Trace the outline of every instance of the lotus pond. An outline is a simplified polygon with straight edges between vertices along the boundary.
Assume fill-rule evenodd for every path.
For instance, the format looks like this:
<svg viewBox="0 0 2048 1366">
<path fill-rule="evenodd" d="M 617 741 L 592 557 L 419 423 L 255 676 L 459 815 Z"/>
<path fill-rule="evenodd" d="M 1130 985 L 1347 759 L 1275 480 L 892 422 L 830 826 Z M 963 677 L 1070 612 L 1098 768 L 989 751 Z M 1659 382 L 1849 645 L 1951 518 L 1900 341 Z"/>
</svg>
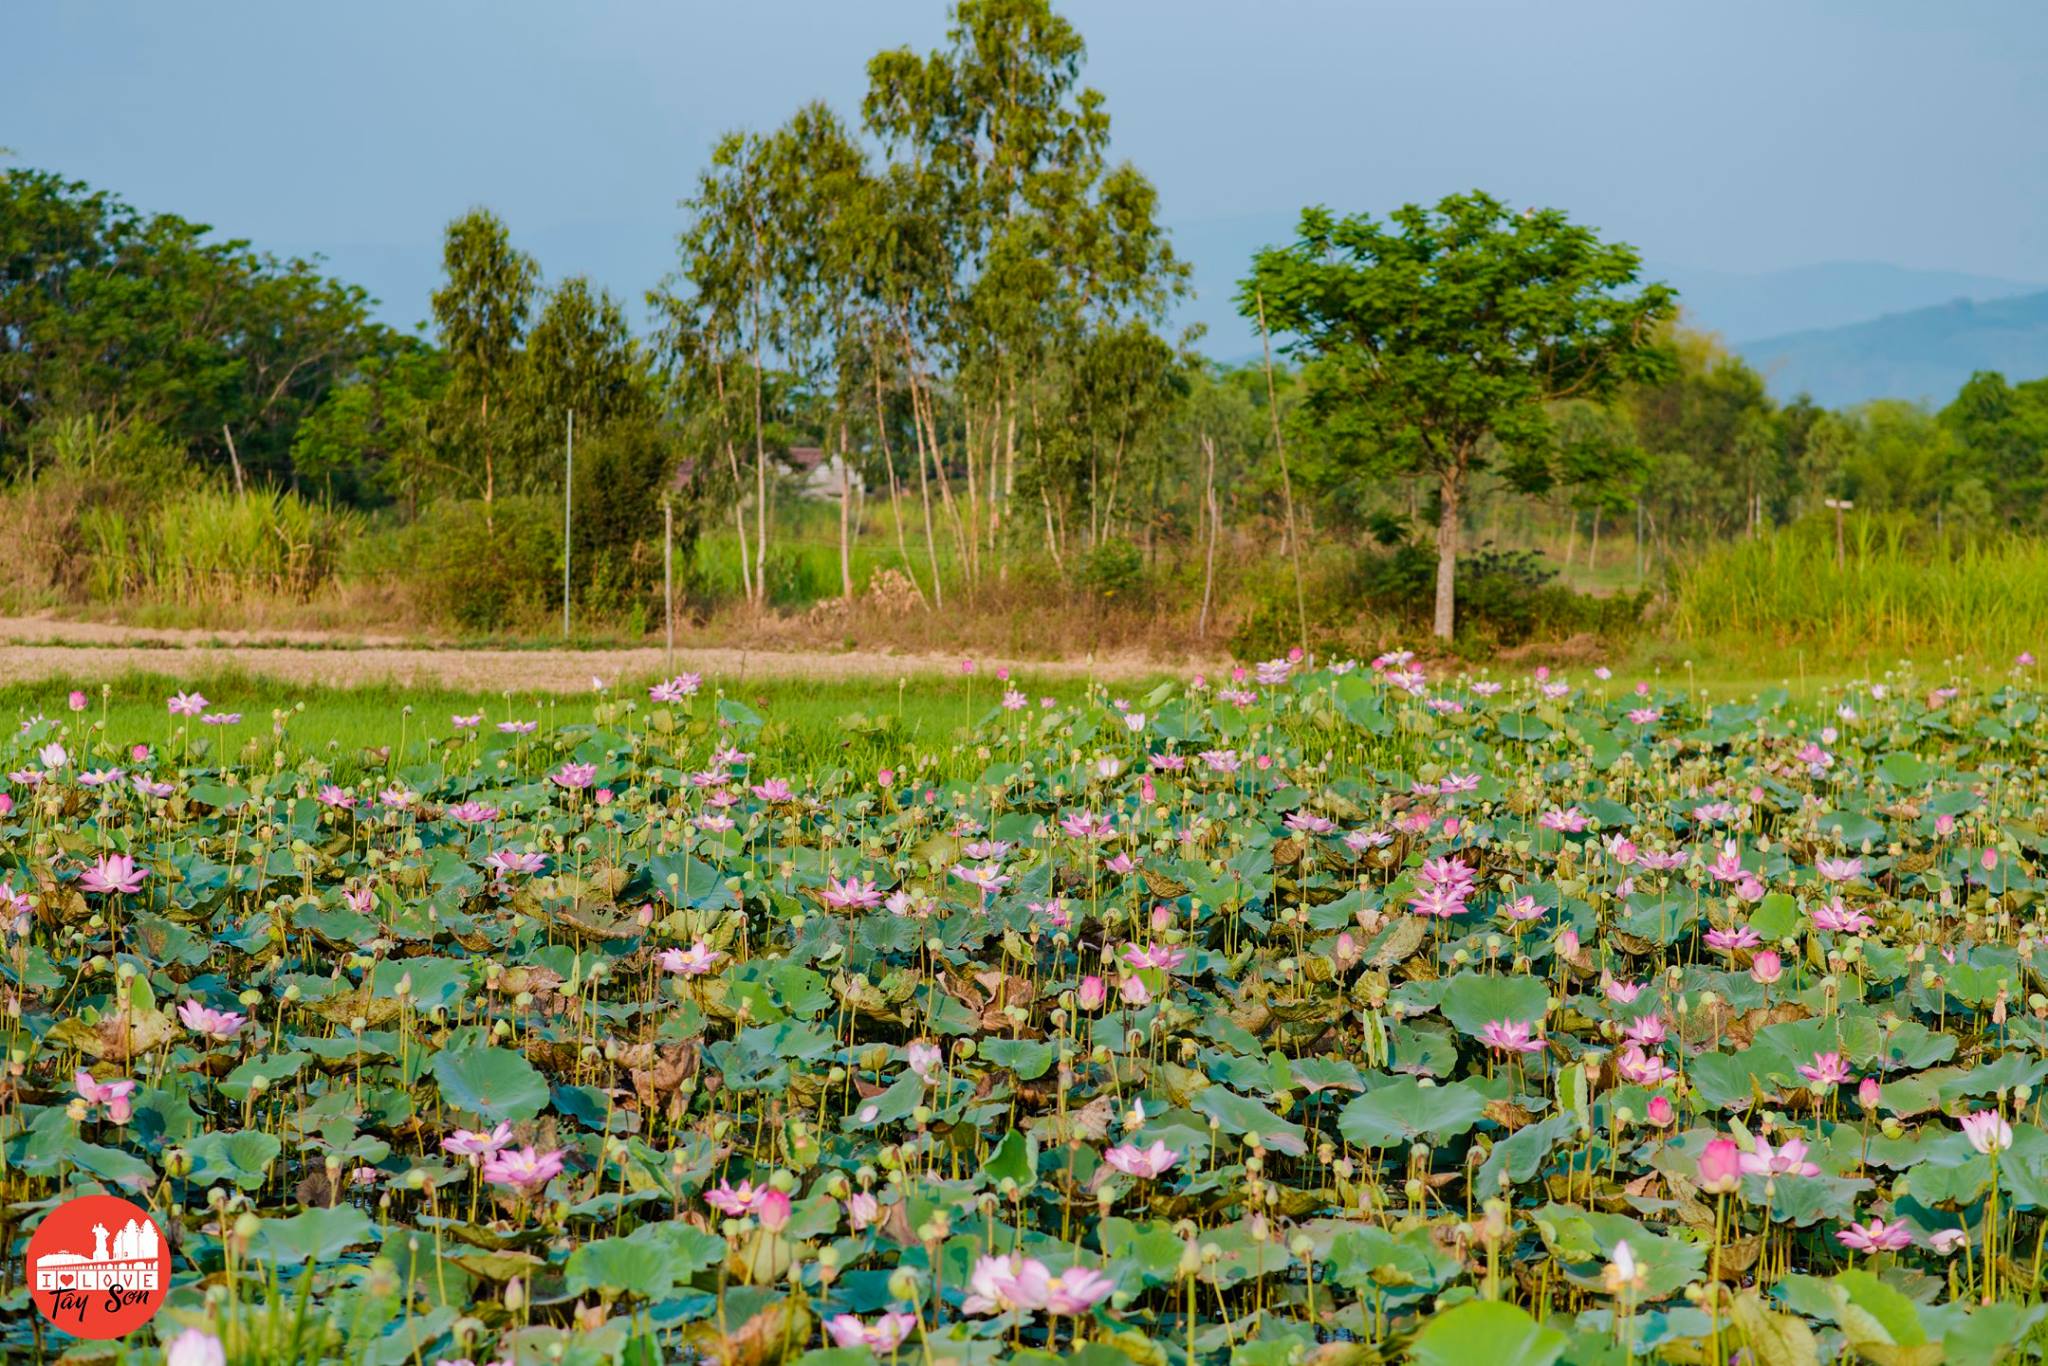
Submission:
<svg viewBox="0 0 2048 1366">
<path fill-rule="evenodd" d="M 58 1201 L 103 1190 L 148 1205 L 171 1239 L 175 1286 L 149 1334 L 178 1362 L 524 1363 L 1081 1361 L 1103 1366 L 1609 1361 L 1969 1363 L 2040 1354 L 2048 1229 L 2048 994 L 2040 969 L 2048 727 L 2030 658 L 1992 680 L 1893 674 L 1797 704 L 1780 689 L 1728 701 L 1607 676 L 1454 677 L 1395 654 L 1360 665 L 1274 660 L 1238 677 L 1043 698 L 993 679 L 939 740 L 856 722 L 860 745 L 792 750 L 774 717 L 686 676 L 576 709 L 393 715 L 370 753 L 299 742 L 302 713 L 179 692 L 112 726 L 109 696 L 54 693 L 0 747 L 0 909 L 9 1067 L 0 1085 L 6 1263 L 0 1346 L 8 1358 L 159 1358 L 153 1343 L 76 1344 L 41 1323 L 18 1273 L 27 1234 Z"/>
</svg>

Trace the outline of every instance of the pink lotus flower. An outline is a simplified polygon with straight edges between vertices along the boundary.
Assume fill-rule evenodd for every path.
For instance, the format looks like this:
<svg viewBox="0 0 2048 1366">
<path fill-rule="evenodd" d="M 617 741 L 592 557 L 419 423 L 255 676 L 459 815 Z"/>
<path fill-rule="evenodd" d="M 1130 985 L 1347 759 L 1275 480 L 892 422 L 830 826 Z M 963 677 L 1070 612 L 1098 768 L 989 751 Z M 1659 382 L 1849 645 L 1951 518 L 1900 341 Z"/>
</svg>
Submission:
<svg viewBox="0 0 2048 1366">
<path fill-rule="evenodd" d="M 75 1073 L 74 1084 L 77 1094 L 89 1105 L 102 1105 L 106 1106 L 108 1119 L 117 1124 L 126 1124 L 132 1113 L 132 1096 L 138 1084 L 135 1080 L 123 1078 L 105 1082 L 96 1081 L 89 1072 L 81 1069 Z"/>
<path fill-rule="evenodd" d="M 1874 1218 L 1867 1223 L 1861 1224 L 1852 1223 L 1837 1232 L 1837 1237 L 1845 1246 L 1868 1253 L 1902 1250 L 1913 1242 L 1911 1231 L 1901 1223 L 1886 1224 L 1882 1219 Z"/>
<path fill-rule="evenodd" d="M 488 1158 L 511 1143 L 513 1132 L 510 1122 L 501 1122 L 488 1131 L 480 1132 L 458 1128 L 442 1139 L 440 1146 L 444 1152 L 473 1159 Z"/>
<path fill-rule="evenodd" d="M 845 1203 L 849 1227 L 856 1232 L 864 1230 L 877 1222 L 881 1216 L 880 1202 L 873 1193 L 862 1191 L 850 1195 Z"/>
<path fill-rule="evenodd" d="M 1151 968 L 1170 972 L 1186 963 L 1188 955 L 1185 950 L 1162 943 L 1143 948 L 1134 944 L 1126 945 L 1122 952 L 1123 960 L 1133 969 L 1140 970 Z"/>
<path fill-rule="evenodd" d="M 68 705 L 70 710 L 75 713 L 84 711 L 88 704 L 87 694 L 78 690 L 72 690 L 68 696 Z"/>
<path fill-rule="evenodd" d="M 473 800 L 468 800 L 449 807 L 443 812 L 446 818 L 462 824 L 483 824 L 496 819 L 500 814 L 499 809 Z"/>
<path fill-rule="evenodd" d="M 795 799 L 795 794 L 786 779 L 777 777 L 768 779 L 751 787 L 751 791 L 761 801 L 774 803 L 786 803 Z"/>
<path fill-rule="evenodd" d="M 1866 1110 L 1875 1110 L 1881 1101 L 1880 1085 L 1874 1076 L 1865 1076 L 1859 1084 L 1857 1094 L 1859 1104 Z"/>
<path fill-rule="evenodd" d="M 1666 1095 L 1660 1093 L 1651 1097 L 1646 1107 L 1646 1118 L 1651 1125 L 1659 1129 L 1668 1128 L 1675 1122 L 1676 1113 L 1672 1103 Z"/>
<path fill-rule="evenodd" d="M 1035 1310 L 1046 1306 L 1050 1276 L 1043 1262 L 1016 1254 L 979 1257 L 969 1279 L 969 1294 L 962 1303 L 962 1311 L 973 1316 Z"/>
<path fill-rule="evenodd" d="M 822 895 L 823 904 L 834 909 L 871 909 L 881 904 L 883 895 L 871 878 L 864 875 L 838 880 L 828 875 Z"/>
<path fill-rule="evenodd" d="M 1327 817 L 1304 810 L 1297 810 L 1283 819 L 1283 826 L 1302 834 L 1324 836 L 1334 833 L 1335 823 Z"/>
<path fill-rule="evenodd" d="M 483 719 L 482 714 L 465 715 L 461 714 L 451 715 L 451 724 L 457 730 L 474 730 L 480 725 Z"/>
<path fill-rule="evenodd" d="M 318 789 L 317 799 L 321 804 L 334 809 L 345 810 L 353 810 L 357 803 L 357 797 L 345 789 L 333 784 L 325 784 Z"/>
<path fill-rule="evenodd" d="M 1709 930 L 1704 936 L 1704 941 L 1711 947 L 1730 953 L 1740 950 L 1754 948 L 1762 943 L 1761 936 L 1747 925 L 1724 929 Z"/>
<path fill-rule="evenodd" d="M 1119 982 L 1119 997 L 1127 1006 L 1140 1007 L 1149 1003 L 1152 998 L 1150 991 L 1140 977 L 1134 976 L 1126 976 Z"/>
<path fill-rule="evenodd" d="M 1638 1085 L 1653 1086 L 1674 1076 L 1676 1072 L 1659 1057 L 1645 1052 L 1640 1046 L 1630 1045 L 1616 1057 L 1616 1069 L 1625 1080 Z"/>
<path fill-rule="evenodd" d="M 2010 1125 L 1997 1110 L 1979 1112 L 1960 1118 L 1961 1127 L 1971 1146 L 1980 1154 L 1993 1154 L 2011 1147 L 2014 1141 L 2014 1133 Z"/>
<path fill-rule="evenodd" d="M 1838 1051 L 1822 1052 L 1816 1051 L 1812 1063 L 1798 1067 L 1799 1073 L 1817 1086 L 1835 1086 L 1851 1080 L 1854 1076 L 1847 1063 Z"/>
<path fill-rule="evenodd" d="M 246 1018 L 238 1012 L 213 1010 L 194 999 L 188 999 L 179 1006 L 178 1015 L 189 1030 L 215 1040 L 224 1041 L 233 1039 L 246 1024 Z"/>
<path fill-rule="evenodd" d="M 1587 828 L 1590 819 L 1576 805 L 1567 808 L 1547 810 L 1539 816 L 1538 825 L 1542 828 L 1565 833 L 1580 833 Z"/>
<path fill-rule="evenodd" d="M 1069 836 L 1095 842 L 1113 838 L 1116 833 L 1111 819 L 1086 811 L 1067 814 L 1060 818 L 1060 826 Z"/>
<path fill-rule="evenodd" d="M 699 939 L 687 950 L 672 948 L 662 951 L 658 956 L 658 963 L 665 972 L 688 976 L 700 976 L 708 973 L 725 954 L 710 947 L 705 940 Z"/>
<path fill-rule="evenodd" d="M 1952 1227 L 1936 1231 L 1930 1235 L 1929 1242 L 1934 1251 L 1943 1256 L 1951 1256 L 1964 1245 L 1968 1237 L 1967 1233 L 1961 1228 Z"/>
<path fill-rule="evenodd" d="M 586 789 L 595 781 L 596 768 L 594 764 L 567 762 L 549 776 L 549 780 L 564 789 L 574 791 Z"/>
<path fill-rule="evenodd" d="M 1782 975 L 1783 965 L 1781 956 L 1774 951 L 1760 950 L 1753 956 L 1751 966 L 1751 977 L 1761 984 L 1769 985 L 1779 980 Z"/>
<path fill-rule="evenodd" d="M 492 853 L 484 861 L 486 866 L 502 876 L 516 873 L 529 874 L 540 872 L 545 866 L 545 857 L 537 852 L 503 849 Z"/>
<path fill-rule="evenodd" d="M 534 733 L 537 729 L 537 721 L 508 720 L 497 724 L 497 730 L 501 733 L 511 735 L 522 735 Z"/>
<path fill-rule="evenodd" d="M 189 693 L 179 692 L 173 694 L 167 701 L 167 709 L 170 715 L 183 715 L 196 716 L 201 714 L 208 704 L 208 700 L 202 695 L 196 692 Z"/>
<path fill-rule="evenodd" d="M 1046 1286 L 1044 1309 L 1054 1316 L 1071 1317 L 1086 1314 L 1115 1290 L 1115 1282 L 1092 1268 L 1075 1266 L 1049 1279 Z"/>
<path fill-rule="evenodd" d="M 103 894 L 132 894 L 139 891 L 149 871 L 140 867 L 126 854 L 103 855 L 79 878 L 79 885 L 87 891 Z"/>
<path fill-rule="evenodd" d="M 892 1311 L 881 1313 L 871 1326 L 852 1313 L 843 1313 L 826 1320 L 824 1326 L 836 1346 L 843 1349 L 865 1348 L 874 1354 L 891 1353 L 903 1343 L 918 1321 L 913 1314 Z"/>
<path fill-rule="evenodd" d="M 1100 1009 L 1106 1001 L 1106 987 L 1103 977 L 1095 975 L 1089 975 L 1083 977 L 1076 991 L 1076 1000 L 1081 1009 L 1091 1011 Z"/>
<path fill-rule="evenodd" d="M 1723 1194 L 1735 1191 L 1740 1185 L 1740 1178 L 1744 1170 L 1744 1155 L 1736 1142 L 1730 1138 L 1721 1137 L 1710 1140 L 1704 1147 L 1698 1161 L 1699 1183 L 1702 1189 L 1710 1193 Z"/>
<path fill-rule="evenodd" d="M 731 1217 L 742 1217 L 760 1212 L 772 1189 L 766 1185 L 756 1186 L 750 1181 L 742 1181 L 737 1187 L 726 1181 L 703 1192 L 703 1197 L 707 1204 Z"/>
<path fill-rule="evenodd" d="M 1154 1179 L 1174 1166 L 1180 1159 L 1180 1154 L 1156 1139 L 1147 1149 L 1126 1143 L 1107 1150 L 1103 1158 L 1112 1168 L 1141 1179 Z"/>
<path fill-rule="evenodd" d="M 1872 929 L 1874 922 L 1871 917 L 1862 911 L 1847 907 L 1837 896 L 1828 905 L 1816 909 L 1811 916 L 1816 928 L 1827 931 L 1860 934 Z"/>
<path fill-rule="evenodd" d="M 1009 876 L 1001 872 L 996 865 L 976 867 L 955 863 L 950 870 L 954 876 L 981 890 L 986 895 L 999 890 L 1011 881 Z"/>
<path fill-rule="evenodd" d="M 1830 881 L 1849 881 L 1862 876 L 1863 864 L 1861 857 L 1836 858 L 1822 857 L 1817 860 L 1817 869 L 1822 877 Z"/>
<path fill-rule="evenodd" d="M 1740 1161 L 1741 1169 L 1745 1174 L 1765 1176 L 1790 1176 L 1811 1177 L 1821 1175 L 1821 1170 L 1817 1165 L 1805 1160 L 1807 1146 L 1800 1138 L 1789 1139 L 1775 1149 L 1767 1139 L 1760 1136 L 1755 1140 L 1754 1151 L 1742 1155 Z"/>
<path fill-rule="evenodd" d="M 509 1186 L 522 1191 L 528 1191 L 543 1186 L 564 1169 L 564 1155 L 560 1150 L 541 1153 L 531 1146 L 517 1149 L 508 1148 L 488 1156 L 482 1166 L 482 1177 L 490 1183 Z"/>
<path fill-rule="evenodd" d="M 1545 1046 L 1543 1039 L 1534 1036 L 1530 1023 L 1501 1020 L 1485 1023 L 1480 1033 L 1481 1040 L 1491 1048 L 1508 1053 L 1534 1053 L 1542 1051 Z"/>
<path fill-rule="evenodd" d="M 763 1228 L 770 1232 L 778 1232 L 788 1224 L 792 1214 L 792 1201 L 789 1193 L 773 1187 L 764 1188 L 756 1203 L 755 1212 Z"/>
</svg>

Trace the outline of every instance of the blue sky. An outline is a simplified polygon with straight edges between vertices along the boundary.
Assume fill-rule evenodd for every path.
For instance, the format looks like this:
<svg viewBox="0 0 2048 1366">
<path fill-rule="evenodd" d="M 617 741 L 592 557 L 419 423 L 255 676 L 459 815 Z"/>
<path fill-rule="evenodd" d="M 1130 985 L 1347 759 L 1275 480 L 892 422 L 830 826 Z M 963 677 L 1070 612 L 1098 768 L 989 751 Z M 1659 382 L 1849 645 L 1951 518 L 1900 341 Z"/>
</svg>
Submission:
<svg viewBox="0 0 2048 1366">
<path fill-rule="evenodd" d="M 1149 173 L 1203 294 L 1183 316 L 1212 323 L 1219 355 L 1250 342 L 1229 319 L 1228 290 L 1252 247 L 1284 238 L 1301 204 L 1376 211 L 1476 185 L 1517 203 L 1548 203 L 1639 247 L 1660 272 L 1760 272 L 1831 261 L 1870 261 L 2024 281 L 2048 281 L 2048 190 L 2038 132 L 2048 125 L 2048 5 L 1987 0 L 1961 7 L 1881 0 L 1677 5 L 1570 1 L 1389 3 L 1305 0 L 1069 0 L 1062 7 L 1090 44 L 1086 79 L 1107 94 L 1116 151 Z M 945 5 L 894 0 L 749 0 L 744 4 L 498 0 L 357 0 L 352 4 L 47 2 L 11 7 L 0 138 L 21 163 L 57 169 L 283 252 L 324 252 L 337 273 L 370 286 L 399 324 L 424 318 L 444 221 L 475 203 L 497 209 L 551 278 L 581 272 L 634 299 L 668 267 L 681 198 L 719 131 L 771 125 L 814 96 L 854 113 L 867 56 L 886 45 L 934 46 L 944 35 Z"/>
</svg>

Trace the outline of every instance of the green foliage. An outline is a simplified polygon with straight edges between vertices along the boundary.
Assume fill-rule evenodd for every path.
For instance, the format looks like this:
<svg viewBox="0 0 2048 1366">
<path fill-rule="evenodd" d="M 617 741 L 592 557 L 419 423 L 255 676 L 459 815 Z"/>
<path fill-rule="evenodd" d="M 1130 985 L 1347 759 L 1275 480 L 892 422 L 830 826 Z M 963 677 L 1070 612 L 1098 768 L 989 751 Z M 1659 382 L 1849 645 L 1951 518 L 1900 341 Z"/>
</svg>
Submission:
<svg viewBox="0 0 2048 1366">
<path fill-rule="evenodd" d="M 368 320 L 369 299 L 363 290 L 325 278 L 307 261 L 280 261 L 171 214 L 144 215 L 108 193 L 40 170 L 0 173 L 0 357 L 0 471 L 27 473 L 31 433 L 58 420 L 96 418 L 111 431 L 146 422 L 202 469 L 228 471 L 230 438 L 246 475 L 282 483 L 293 473 L 291 446 L 297 424 L 354 368 L 403 344 L 397 334 Z"/>
<path fill-rule="evenodd" d="M 1557 481 L 1558 445 L 1549 405 L 1563 399 L 1596 400 L 1667 372 L 1671 359 L 1654 330 L 1675 312 L 1675 296 L 1664 285 L 1637 286 L 1638 255 L 1627 246 L 1607 244 L 1554 209 L 1516 213 L 1486 194 L 1449 195 L 1433 210 L 1406 205 L 1382 224 L 1366 214 L 1340 219 L 1320 208 L 1304 211 L 1296 244 L 1259 252 L 1240 290 L 1240 310 L 1289 339 L 1288 347 L 1306 357 L 1307 404 L 1326 440 L 1382 473 L 1429 475 L 1437 484 L 1439 573 L 1433 627 L 1439 638 L 1451 637 L 1461 505 L 1472 473 L 1497 464 L 1508 487 L 1538 493 Z"/>
<path fill-rule="evenodd" d="M 394 568 L 432 615 L 467 631 L 486 633 L 501 631 L 543 615 L 560 597 L 562 509 L 553 499 L 533 497 L 501 498 L 489 507 L 477 500 L 447 501 L 431 504 L 419 521 L 407 529 L 397 546 Z"/>
</svg>

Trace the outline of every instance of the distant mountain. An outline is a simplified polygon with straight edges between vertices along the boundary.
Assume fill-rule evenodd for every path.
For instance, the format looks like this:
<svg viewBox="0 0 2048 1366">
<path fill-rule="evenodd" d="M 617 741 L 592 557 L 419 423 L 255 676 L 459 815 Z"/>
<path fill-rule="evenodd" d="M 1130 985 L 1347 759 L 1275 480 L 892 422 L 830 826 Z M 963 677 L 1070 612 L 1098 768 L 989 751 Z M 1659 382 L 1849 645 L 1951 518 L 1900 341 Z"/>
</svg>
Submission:
<svg viewBox="0 0 2048 1366">
<path fill-rule="evenodd" d="M 1685 322 L 1733 342 L 1843 326 L 1962 299 L 1981 300 L 2016 296 L 2048 288 L 2048 284 L 1949 271 L 1913 269 L 1880 262 L 1832 262 L 1752 274 L 1680 266 L 1660 267 L 1652 261 L 1645 266 L 1646 277 L 1666 282 L 1679 291 Z"/>
<path fill-rule="evenodd" d="M 1773 394 L 1783 399 L 1804 391 L 1826 406 L 1840 406 L 1879 397 L 1905 398 L 1940 406 L 1977 370 L 1998 370 L 2014 381 L 2048 376 L 2048 291 L 2019 297 L 1982 301 L 1958 300 L 1938 306 L 1897 313 L 1842 327 L 1808 330 L 1737 345 L 1734 349 L 1764 375 Z"/>
</svg>

